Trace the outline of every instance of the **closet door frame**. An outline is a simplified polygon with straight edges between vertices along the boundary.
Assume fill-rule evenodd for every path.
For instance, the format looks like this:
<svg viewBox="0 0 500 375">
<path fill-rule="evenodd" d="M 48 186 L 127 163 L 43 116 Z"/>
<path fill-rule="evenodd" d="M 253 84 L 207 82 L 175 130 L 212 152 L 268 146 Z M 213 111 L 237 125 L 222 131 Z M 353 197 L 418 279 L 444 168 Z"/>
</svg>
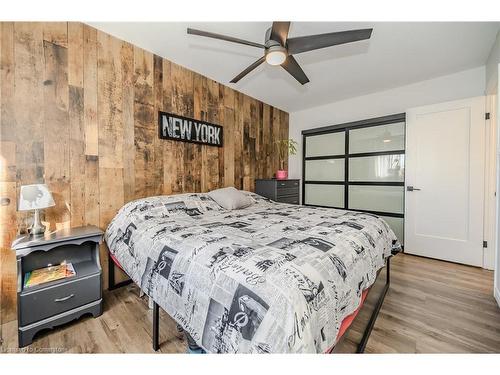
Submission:
<svg viewBox="0 0 500 375">
<path fill-rule="evenodd" d="M 404 138 L 403 149 L 398 150 L 355 153 L 349 153 L 349 138 L 350 131 L 358 129 L 398 123 L 406 123 L 406 113 L 401 113 L 392 115 L 352 122 L 310 129 L 302 131 L 302 143 L 303 147 L 302 158 L 302 204 L 310 206 L 325 207 L 349 210 L 370 213 L 381 216 L 400 218 L 404 220 L 405 179 L 401 182 L 385 181 L 349 181 L 349 160 L 353 158 L 364 157 L 390 155 L 405 155 L 405 148 L 406 140 Z M 349 186 L 397 186 L 402 188 L 403 192 L 403 205 L 401 213 L 391 212 L 384 212 L 371 210 L 353 209 L 349 208 Z M 320 181 L 306 180 L 306 161 L 313 160 L 319 160 L 340 159 L 344 158 L 344 181 Z M 344 207 L 339 207 L 326 206 L 311 204 L 306 204 L 306 187 L 308 184 L 321 185 L 344 185 Z M 345 147 L 344 154 L 337 154 L 307 157 L 307 138 L 313 136 L 329 134 L 339 132 L 345 132 Z M 406 139 L 406 125 L 404 125 L 404 136 Z"/>
</svg>

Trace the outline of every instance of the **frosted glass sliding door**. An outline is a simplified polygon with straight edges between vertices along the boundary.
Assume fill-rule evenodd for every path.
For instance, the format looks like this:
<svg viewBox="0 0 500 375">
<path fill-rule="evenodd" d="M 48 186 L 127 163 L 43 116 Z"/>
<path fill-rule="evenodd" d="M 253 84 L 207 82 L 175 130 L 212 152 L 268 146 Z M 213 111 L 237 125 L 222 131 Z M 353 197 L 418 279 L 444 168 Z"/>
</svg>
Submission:
<svg viewBox="0 0 500 375">
<path fill-rule="evenodd" d="M 400 154 L 385 155 L 349 158 L 349 181 L 354 182 L 360 181 L 381 182 L 404 182 L 404 155 Z"/>
<path fill-rule="evenodd" d="M 348 208 L 385 213 L 392 213 L 403 214 L 404 194 L 404 186 L 375 186 L 369 185 L 363 186 L 349 185 L 349 193 Z"/>
<path fill-rule="evenodd" d="M 319 157 L 331 155 L 341 155 L 345 154 L 345 132 L 343 131 L 341 132 L 337 132 L 318 135 L 311 136 L 306 138 L 305 146 L 306 152 L 306 157 Z"/>
<path fill-rule="evenodd" d="M 322 206 L 333 207 L 344 207 L 344 185 L 328 185 L 306 184 L 305 189 L 305 204 Z"/>
<path fill-rule="evenodd" d="M 402 243 L 403 239 L 404 215 L 405 131 L 404 114 L 304 131 L 303 136 L 304 151 L 303 174 L 303 204 L 338 208 L 373 213 L 383 218 L 394 231 Z"/>
<path fill-rule="evenodd" d="M 339 159 L 313 160 L 307 160 L 306 163 L 305 177 L 307 181 L 344 181 L 345 175 L 344 171 L 345 165 L 345 158 Z"/>
<path fill-rule="evenodd" d="M 366 127 L 350 130 L 349 135 L 349 153 L 364 153 L 390 151 L 404 150 L 405 146 L 404 129 L 404 122 L 398 123 L 369 127 Z"/>
</svg>

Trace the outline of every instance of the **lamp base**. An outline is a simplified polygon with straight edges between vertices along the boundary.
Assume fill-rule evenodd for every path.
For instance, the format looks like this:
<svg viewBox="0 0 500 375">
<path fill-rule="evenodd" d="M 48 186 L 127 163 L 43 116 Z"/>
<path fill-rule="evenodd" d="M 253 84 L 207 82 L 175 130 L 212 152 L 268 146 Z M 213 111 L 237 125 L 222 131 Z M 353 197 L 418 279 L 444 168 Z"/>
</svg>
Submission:
<svg viewBox="0 0 500 375">
<path fill-rule="evenodd" d="M 43 225 L 40 219 L 39 210 L 35 208 L 35 211 L 32 225 L 28 228 L 28 233 L 34 236 L 39 236 L 44 234 L 46 229 L 45 225 Z"/>
</svg>

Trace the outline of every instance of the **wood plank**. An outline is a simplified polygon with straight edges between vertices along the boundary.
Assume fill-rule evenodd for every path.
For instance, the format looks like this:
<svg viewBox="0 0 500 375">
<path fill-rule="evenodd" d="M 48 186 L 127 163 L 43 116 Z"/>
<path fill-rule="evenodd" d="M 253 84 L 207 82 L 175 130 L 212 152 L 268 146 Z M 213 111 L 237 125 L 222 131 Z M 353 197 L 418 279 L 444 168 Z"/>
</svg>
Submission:
<svg viewBox="0 0 500 375">
<path fill-rule="evenodd" d="M 14 23 L 0 23 L 0 201 L 0 320 L 0 324 L 4 321 L 15 319 L 16 293 L 15 288 L 17 280 L 16 275 L 15 258 L 10 249 L 10 245 L 17 232 L 16 191 L 17 168 L 16 163 L 16 126 L 13 102 L 14 86 Z"/>
<path fill-rule="evenodd" d="M 111 36 L 98 31 L 97 36 L 98 76 L 98 99 L 97 103 L 98 127 L 99 164 L 100 168 L 123 168 L 123 127 L 121 115 L 122 113 L 122 89 L 121 62 L 120 58 L 121 48 L 121 42 Z"/>
<path fill-rule="evenodd" d="M 128 202 L 136 198 L 135 175 L 135 149 L 134 102 L 134 87 L 136 79 L 134 71 L 134 46 L 128 43 L 123 42 L 121 50 L 122 82 L 122 91 L 123 95 L 122 100 L 123 141 L 123 169 L 124 191 L 124 201 Z"/>
<path fill-rule="evenodd" d="M 14 54 L 14 23 L 10 22 L 0 22 L 0 29 L 1 34 L 0 39 L 0 92 L 2 92 L 0 100 L 0 141 L 16 142 L 16 121 L 14 111 L 14 71 L 15 67 Z"/>
<path fill-rule="evenodd" d="M 44 22 L 43 25 L 43 39 L 48 42 L 66 48 L 68 47 L 68 22 Z"/>
<path fill-rule="evenodd" d="M 99 165 L 99 213 L 100 227 L 104 230 L 124 203 L 123 182 L 123 168 L 106 168 Z M 103 270 L 104 281 L 104 285 L 108 285 L 108 276 L 107 267 L 108 261 L 106 244 L 104 242 L 100 247 L 100 259 Z"/>
<path fill-rule="evenodd" d="M 98 82 L 97 69 L 98 65 L 97 56 L 97 31 L 89 26 L 83 24 L 83 52 L 84 50 L 83 71 L 84 103 L 84 128 L 85 160 L 85 224 L 100 226 L 99 214 L 100 210 L 99 191 L 99 162 L 98 155 L 99 147 L 98 145 L 99 135 L 97 115 L 97 94 Z"/>
<path fill-rule="evenodd" d="M 134 164 L 135 172 L 135 197 L 145 197 L 154 195 L 155 191 L 154 168 L 154 138 L 157 133 L 157 129 L 155 125 L 154 102 L 155 102 L 153 93 L 154 77 L 153 55 L 137 47 L 134 47 L 134 70 L 135 74 L 134 97 L 135 152 L 135 160 Z"/>
<path fill-rule="evenodd" d="M 263 104 L 262 121 L 262 128 L 263 148 L 262 152 L 264 153 L 262 160 L 264 164 L 264 169 L 263 176 L 266 177 L 272 176 L 273 171 L 272 164 L 272 149 L 273 143 L 272 132 L 272 128 L 271 107 L 267 104 Z"/>
<path fill-rule="evenodd" d="M 243 173 L 242 169 L 243 161 L 242 155 L 243 145 L 243 137 L 242 133 L 243 123 L 243 114 L 241 109 L 243 104 L 243 94 L 236 92 L 235 95 L 235 115 L 234 138 L 234 152 L 235 156 L 234 165 L 234 172 L 235 178 L 234 183 L 235 188 L 242 189 L 243 185 Z"/>
<path fill-rule="evenodd" d="M 2 200 L 10 203 L 0 205 L 0 268 L 1 274 L 0 283 L 1 298 L 0 305 L 2 322 L 7 322 L 16 319 L 16 308 L 17 276 L 15 255 L 11 248 L 11 244 L 16 235 L 16 229 L 15 225 L 16 221 L 16 182 L 0 182 L 0 196 Z"/>
<path fill-rule="evenodd" d="M 158 135 L 158 122 L 159 124 L 158 112 L 163 110 L 163 60 L 160 56 L 154 55 L 153 64 L 154 62 L 154 109 L 153 134 L 154 132 L 153 145 L 154 154 L 153 177 L 154 184 L 152 188 L 152 195 L 162 195 L 164 189 L 163 185 L 164 181 L 163 177 L 164 173 L 163 152 L 163 140 L 160 139 Z"/>
<path fill-rule="evenodd" d="M 86 220 L 86 215 L 85 211 L 86 203 L 85 196 L 86 168 L 85 145 L 85 125 L 84 118 L 85 114 L 84 101 L 84 26 L 80 23 L 71 22 L 67 24 L 68 40 L 67 46 L 68 52 L 68 63 L 69 106 L 68 110 L 70 133 L 70 204 L 71 226 L 77 226 L 85 224 Z"/>
<path fill-rule="evenodd" d="M 242 160 L 243 164 L 242 169 L 243 184 L 242 188 L 243 190 L 252 191 L 252 186 L 253 182 L 252 177 L 253 161 L 251 158 L 252 152 L 255 148 L 255 138 L 252 138 L 251 133 L 252 122 L 251 113 L 251 102 L 252 100 L 249 96 L 245 95 L 243 97 L 243 106 L 242 110 L 243 114 L 243 126 L 242 130 L 243 142 L 243 154 Z"/>
<path fill-rule="evenodd" d="M 54 198 L 55 206 L 45 210 L 45 220 L 50 223 L 50 230 L 60 229 L 70 226 L 70 212 L 68 208 L 71 204 L 70 177 L 70 133 L 68 111 L 68 53 L 67 49 L 51 42 L 43 41 L 45 62 L 43 88 L 44 128 L 44 154 L 45 182 L 48 186 Z"/>
<path fill-rule="evenodd" d="M 203 121 L 207 121 L 208 113 L 208 93 L 207 80 L 204 76 L 194 73 L 194 118 Z M 193 178 L 196 184 L 195 188 L 198 191 L 204 192 L 208 191 L 208 180 L 204 171 L 208 168 L 207 163 L 207 146 L 201 145 L 199 146 L 195 146 L 196 150 L 196 160 L 194 160 L 195 166 L 191 165 L 191 169 L 193 170 Z"/>
<path fill-rule="evenodd" d="M 263 141 L 264 141 L 263 134 L 263 103 L 258 101 L 256 103 L 256 119 L 257 123 L 256 130 L 256 147 L 255 145 L 256 167 L 255 176 L 260 179 L 264 177 L 265 163 L 266 159 Z"/>
<path fill-rule="evenodd" d="M 218 91 L 219 95 L 218 100 L 218 116 L 219 120 L 218 124 L 224 129 L 225 127 L 225 113 L 226 115 L 225 106 L 225 94 L 224 85 L 218 83 Z M 224 161 L 225 163 L 224 155 L 225 151 L 224 147 L 218 147 L 217 150 L 218 156 L 217 154 L 218 166 L 218 176 L 217 187 L 221 188 L 225 186 L 225 174 Z"/>
<path fill-rule="evenodd" d="M 98 96 L 97 103 L 98 143 L 99 156 L 98 173 L 99 183 L 98 187 L 99 197 L 99 227 L 105 229 L 109 223 L 124 203 L 123 156 L 123 146 L 124 134 L 122 118 L 122 103 L 123 97 L 121 52 L 122 52 L 122 42 L 98 30 L 97 35 L 97 92 Z M 107 245 L 103 243 L 100 247 L 101 262 L 105 285 L 108 279 L 107 266 Z"/>
<path fill-rule="evenodd" d="M 68 51 L 68 84 L 74 87 L 83 88 L 84 76 L 84 26 L 82 23 L 72 22 L 68 22 L 68 41 L 67 45 Z"/>
<path fill-rule="evenodd" d="M 17 141 L 16 156 L 18 185 L 41 182 L 44 180 L 44 142 L 43 120 L 44 116 L 43 107 L 43 85 L 44 67 L 43 33 L 41 25 L 36 23 L 14 23 L 14 59 L 15 63 L 14 76 L 14 93 L 13 102 Z"/>
<path fill-rule="evenodd" d="M 84 103 L 85 115 L 84 119 L 85 123 L 85 154 L 89 156 L 98 156 L 98 140 L 97 101 L 97 64 L 97 30 L 89 26 L 83 25 L 84 38 L 83 42 L 84 54 Z"/>
<path fill-rule="evenodd" d="M 224 154 L 223 158 L 224 164 L 224 186 L 226 187 L 235 185 L 235 141 L 234 137 L 235 131 L 234 132 L 235 122 L 235 113 L 234 109 L 235 105 L 235 94 L 233 90 L 226 86 L 224 86 Z"/>
<path fill-rule="evenodd" d="M 289 117 L 288 113 L 285 112 L 280 110 L 280 139 L 288 139 L 289 137 L 289 127 L 288 129 L 289 123 Z M 287 151 L 286 157 L 284 161 L 285 165 L 285 170 L 288 170 L 288 159 L 289 155 Z"/>
<path fill-rule="evenodd" d="M 177 64 L 171 63 L 172 100 L 172 112 L 183 116 L 187 116 L 193 111 L 189 108 L 194 104 L 190 104 L 189 92 L 192 92 L 192 84 L 190 85 L 189 73 L 185 73 L 183 68 Z M 185 177 L 184 158 L 185 144 L 178 142 L 172 142 L 172 151 L 170 163 L 169 178 L 171 181 L 171 189 L 172 193 L 181 193 L 185 191 L 184 186 Z"/>
<path fill-rule="evenodd" d="M 203 168 L 204 178 L 206 185 L 206 191 L 217 189 L 219 186 L 219 159 L 218 148 L 214 146 L 203 145 L 202 148 Z M 220 124 L 219 114 L 219 84 L 215 81 L 211 80 L 207 80 L 207 92 L 208 106 L 207 121 L 216 124 Z"/>
<path fill-rule="evenodd" d="M 83 87 L 69 86 L 69 108 L 70 148 L 70 152 L 69 156 L 70 160 L 69 166 L 70 174 L 70 212 L 71 226 L 79 226 L 84 225 L 86 216 L 85 211 L 85 183 L 86 167 L 85 144 L 84 111 L 84 94 Z"/>
<path fill-rule="evenodd" d="M 98 157 L 86 156 L 85 173 L 85 225 L 93 225 L 100 226 L 100 204 L 99 187 L 100 183 L 99 176 L 99 162 Z"/>
<path fill-rule="evenodd" d="M 273 108 L 272 113 L 272 128 L 273 150 L 273 157 L 272 161 L 273 169 L 273 173 L 274 175 L 279 168 L 280 170 L 280 165 L 279 154 L 277 150 L 276 143 L 277 140 L 281 140 L 280 125 L 281 120 L 280 117 L 280 110 L 276 108 Z"/>
<path fill-rule="evenodd" d="M 163 140 L 163 163 L 164 167 L 163 182 L 163 194 L 170 195 L 173 191 L 173 183 L 174 179 L 173 170 L 175 166 L 174 143 L 176 142 L 169 140 Z M 163 101 L 162 99 L 163 107 L 163 111 L 167 112 L 171 112 L 173 107 L 173 92 L 171 62 L 164 59 L 163 62 L 163 80 L 162 85 Z"/>
</svg>

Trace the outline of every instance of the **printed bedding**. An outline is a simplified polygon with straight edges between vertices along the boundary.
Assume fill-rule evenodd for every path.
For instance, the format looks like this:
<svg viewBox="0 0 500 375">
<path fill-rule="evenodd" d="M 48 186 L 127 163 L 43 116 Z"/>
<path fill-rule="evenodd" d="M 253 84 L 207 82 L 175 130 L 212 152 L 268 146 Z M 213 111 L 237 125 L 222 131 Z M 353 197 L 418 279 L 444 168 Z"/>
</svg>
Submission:
<svg viewBox="0 0 500 375">
<path fill-rule="evenodd" d="M 356 212 L 276 203 L 252 193 L 248 193 L 256 203 L 242 210 L 226 211 L 206 194 L 188 194 L 152 197 L 130 202 L 122 208 L 110 224 L 105 234 L 105 239 L 112 254 L 135 283 L 150 296 L 209 353 L 323 353 L 334 345 L 343 319 L 359 306 L 362 292 L 374 283 L 378 270 L 384 266 L 384 261 L 399 245 L 393 232 L 384 221 L 374 215 Z"/>
</svg>

